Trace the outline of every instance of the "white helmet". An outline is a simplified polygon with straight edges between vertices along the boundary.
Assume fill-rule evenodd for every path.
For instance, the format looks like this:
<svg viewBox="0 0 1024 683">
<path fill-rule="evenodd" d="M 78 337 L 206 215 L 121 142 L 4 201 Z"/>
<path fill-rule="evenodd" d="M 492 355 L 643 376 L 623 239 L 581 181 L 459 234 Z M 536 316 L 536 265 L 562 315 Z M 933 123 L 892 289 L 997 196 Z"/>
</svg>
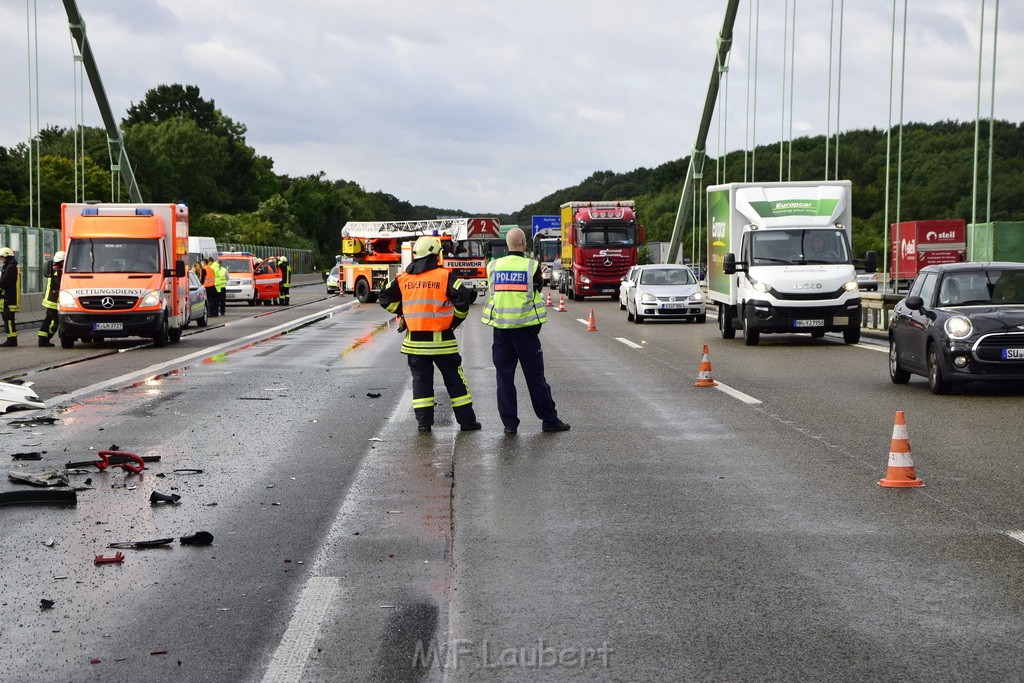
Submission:
<svg viewBox="0 0 1024 683">
<path fill-rule="evenodd" d="M 0 249 L 0 257 L 14 257 L 14 251 L 9 247 L 4 247 Z"/>
<path fill-rule="evenodd" d="M 418 259 L 426 256 L 430 254 L 439 254 L 441 251 L 441 243 L 440 239 L 434 236 L 421 236 L 416 241 L 413 248 L 413 257 Z"/>
<path fill-rule="evenodd" d="M 282 256 L 277 260 L 282 263 L 287 263 L 288 261 L 287 257 L 286 256 Z"/>
<path fill-rule="evenodd" d="M 56 252 L 53 256 L 52 260 L 54 264 L 63 262 L 66 257 L 66 252 L 62 250 Z"/>
</svg>

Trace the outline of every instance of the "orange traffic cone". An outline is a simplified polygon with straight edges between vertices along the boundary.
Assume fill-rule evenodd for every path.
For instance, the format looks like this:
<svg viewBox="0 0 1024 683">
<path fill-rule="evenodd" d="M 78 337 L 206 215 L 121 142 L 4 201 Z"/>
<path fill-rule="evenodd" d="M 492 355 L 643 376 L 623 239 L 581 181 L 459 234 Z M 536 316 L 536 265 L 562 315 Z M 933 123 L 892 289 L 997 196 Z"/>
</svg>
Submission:
<svg viewBox="0 0 1024 683">
<path fill-rule="evenodd" d="M 712 369 L 709 357 L 709 349 L 706 343 L 703 347 L 703 354 L 699 369 L 697 380 L 693 386 L 698 387 L 713 387 L 719 384 L 712 379 Z"/>
<path fill-rule="evenodd" d="M 593 308 L 591 308 L 587 326 L 587 331 L 597 331 L 596 322 Z"/>
<path fill-rule="evenodd" d="M 558 312 L 566 312 L 567 309 L 565 308 L 564 303 L 564 295 L 560 295 L 558 308 L 555 310 Z"/>
<path fill-rule="evenodd" d="M 550 307 L 552 306 L 552 302 L 551 293 L 549 289 L 546 297 L 546 301 L 545 305 L 546 307 Z"/>
<path fill-rule="evenodd" d="M 896 411 L 886 477 L 877 483 L 882 487 L 916 487 L 923 486 L 924 482 L 916 476 L 916 472 L 910 454 L 911 450 L 903 411 Z"/>
</svg>

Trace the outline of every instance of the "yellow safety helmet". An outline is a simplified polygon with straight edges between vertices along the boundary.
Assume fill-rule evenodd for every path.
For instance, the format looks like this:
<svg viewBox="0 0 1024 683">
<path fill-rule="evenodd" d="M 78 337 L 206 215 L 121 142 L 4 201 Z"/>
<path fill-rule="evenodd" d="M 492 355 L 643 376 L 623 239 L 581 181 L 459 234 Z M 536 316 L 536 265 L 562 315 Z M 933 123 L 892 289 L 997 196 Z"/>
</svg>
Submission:
<svg viewBox="0 0 1024 683">
<path fill-rule="evenodd" d="M 53 263 L 60 263 L 64 261 L 66 257 L 66 252 L 62 250 L 61 251 L 57 251 L 54 255 L 52 259 Z"/>
<path fill-rule="evenodd" d="M 0 248 L 0 257 L 10 257 L 14 256 L 14 251 L 9 247 Z"/>
<path fill-rule="evenodd" d="M 434 236 L 422 236 L 417 239 L 413 248 L 413 257 L 418 259 L 433 254 L 440 254 L 441 250 L 441 243 L 440 239 Z"/>
</svg>

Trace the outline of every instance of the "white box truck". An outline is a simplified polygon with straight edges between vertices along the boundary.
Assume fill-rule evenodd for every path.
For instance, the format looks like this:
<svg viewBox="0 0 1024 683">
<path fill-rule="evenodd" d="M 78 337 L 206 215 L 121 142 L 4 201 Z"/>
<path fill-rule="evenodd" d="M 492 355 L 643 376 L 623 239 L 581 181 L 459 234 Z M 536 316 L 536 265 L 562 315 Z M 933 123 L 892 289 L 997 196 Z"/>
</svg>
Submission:
<svg viewBox="0 0 1024 683">
<path fill-rule="evenodd" d="M 851 181 L 834 181 L 731 183 L 707 188 L 708 233 L 708 296 L 718 304 L 718 323 L 723 338 L 732 339 L 740 329 L 746 345 L 757 345 L 762 333 L 808 333 L 817 338 L 828 332 L 842 332 L 846 344 L 858 343 L 861 333 L 861 302 L 851 249 Z M 877 254 L 867 253 L 866 268 L 872 272 L 877 266 Z"/>
</svg>

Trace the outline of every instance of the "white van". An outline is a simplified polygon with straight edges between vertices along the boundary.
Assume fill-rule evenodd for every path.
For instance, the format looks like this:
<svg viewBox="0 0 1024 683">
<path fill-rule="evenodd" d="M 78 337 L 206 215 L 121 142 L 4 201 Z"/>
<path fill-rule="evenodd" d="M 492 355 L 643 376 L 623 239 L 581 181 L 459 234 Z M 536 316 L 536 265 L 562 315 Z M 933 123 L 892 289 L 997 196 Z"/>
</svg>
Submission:
<svg viewBox="0 0 1024 683">
<path fill-rule="evenodd" d="M 189 268 L 202 258 L 212 259 L 218 257 L 218 250 L 214 238 L 208 237 L 190 236 L 188 239 L 188 256 L 187 263 Z"/>
</svg>

